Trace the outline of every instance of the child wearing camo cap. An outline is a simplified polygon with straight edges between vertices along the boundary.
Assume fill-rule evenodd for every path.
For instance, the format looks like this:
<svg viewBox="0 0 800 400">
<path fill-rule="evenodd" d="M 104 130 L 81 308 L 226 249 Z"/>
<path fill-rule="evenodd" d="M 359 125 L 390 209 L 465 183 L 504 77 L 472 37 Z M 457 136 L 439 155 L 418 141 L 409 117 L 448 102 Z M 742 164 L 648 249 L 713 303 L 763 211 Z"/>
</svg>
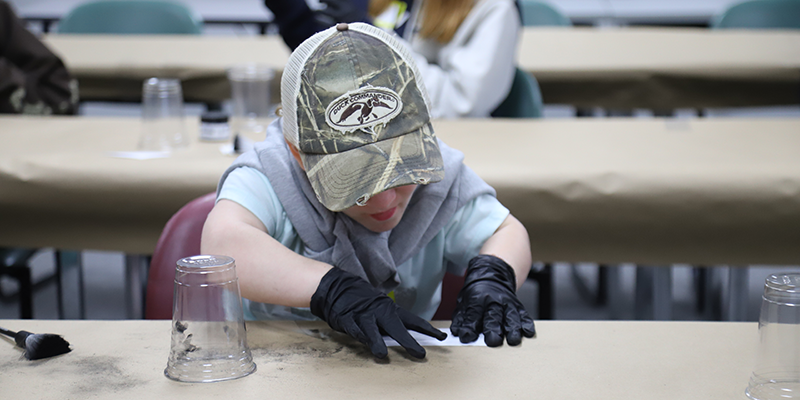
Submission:
<svg viewBox="0 0 800 400">
<path fill-rule="evenodd" d="M 464 342 L 475 341 L 482 332 L 488 346 L 515 345 L 534 334 L 534 324 L 515 294 L 531 266 L 529 239 L 523 226 L 494 198 L 494 190 L 463 164 L 463 155 L 436 139 L 430 120 L 429 100 L 411 55 L 400 42 L 371 24 L 340 24 L 312 36 L 293 51 L 282 77 L 282 115 L 268 127 L 266 139 L 238 158 L 220 179 L 216 204 L 204 226 L 201 252 L 235 257 L 247 319 L 318 319 L 366 344 L 376 357 L 386 357 L 387 349 L 380 332 L 390 335 L 414 357 L 423 358 L 426 352 L 406 331 L 413 330 L 442 340 L 447 335 L 427 323 L 440 304 L 442 279 L 446 271 L 466 275 L 450 330 Z"/>
</svg>

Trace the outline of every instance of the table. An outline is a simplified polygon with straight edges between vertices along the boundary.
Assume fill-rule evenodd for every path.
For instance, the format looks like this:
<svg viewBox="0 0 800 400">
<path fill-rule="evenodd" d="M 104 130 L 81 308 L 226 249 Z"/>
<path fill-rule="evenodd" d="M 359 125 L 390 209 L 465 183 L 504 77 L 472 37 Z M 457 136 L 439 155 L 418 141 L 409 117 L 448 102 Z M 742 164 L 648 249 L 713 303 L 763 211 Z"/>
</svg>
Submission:
<svg viewBox="0 0 800 400">
<path fill-rule="evenodd" d="M 751 264 L 797 265 L 800 256 L 800 141 L 800 119 L 673 119 L 503 120 L 436 120 L 435 132 L 449 144 L 466 152 L 466 163 L 498 190 L 498 197 L 529 230 L 534 259 L 542 261 L 593 262 L 612 264 L 630 262 L 642 265 L 669 265 L 673 263 L 745 266 Z M 0 116 L 0 211 L 0 245 L 41 248 L 113 250 L 128 253 L 126 264 L 131 296 L 135 296 L 142 271 L 140 255 L 151 254 L 166 221 L 189 200 L 215 190 L 218 178 L 234 159 L 219 152 L 220 144 L 194 142 L 189 149 L 167 158 L 141 161 L 109 157 L 109 152 L 135 149 L 141 121 L 131 118 L 36 117 Z M 746 293 L 746 268 L 731 268 L 728 319 L 742 319 L 746 301 L 736 293 Z M 659 291 L 655 299 L 656 318 L 669 318 L 669 291 Z M 659 288 L 669 288 L 669 269 L 656 271 Z M 138 300 L 130 299 L 131 315 L 137 315 Z M 197 120 L 189 120 L 188 132 L 197 132 Z"/>
<path fill-rule="evenodd" d="M 680 108 L 704 108 L 800 104 L 800 31 L 713 30 L 694 28 L 575 28 L 529 27 L 524 30 L 518 53 L 520 67 L 534 75 L 539 82 L 545 103 L 570 104 L 579 107 L 601 107 L 613 109 L 628 109 L 641 108 L 661 110 Z"/>
<path fill-rule="evenodd" d="M 61 56 L 71 73 L 78 79 L 81 99 L 87 101 L 141 101 L 142 82 L 153 76 L 181 78 L 185 100 L 197 102 L 219 102 L 231 98 L 230 86 L 226 75 L 229 68 L 237 64 L 258 63 L 269 65 L 280 72 L 288 61 L 289 49 L 278 36 L 248 36 L 242 37 L 175 35 L 47 35 L 42 39 L 54 52 Z M 272 89 L 273 101 L 279 102 L 279 79 L 275 79 Z"/>
<path fill-rule="evenodd" d="M 3 398 L 60 399 L 67 397 L 131 399 L 152 398 L 210 399 L 234 396 L 239 399 L 298 398 L 354 399 L 379 397 L 385 399 L 432 398 L 560 398 L 625 399 L 746 399 L 744 392 L 754 365 L 759 333 L 756 323 L 690 322 L 595 322 L 537 321 L 537 338 L 524 340 L 520 347 L 428 347 L 425 362 L 406 358 L 401 350 L 390 348 L 388 361 L 376 361 L 362 345 L 337 333 L 325 341 L 318 337 L 331 333 L 324 325 L 271 322 L 248 322 L 247 336 L 257 367 L 255 374 L 236 380 L 206 384 L 177 383 L 162 376 L 169 352 L 170 321 L 31 321 L 3 320 L 0 325 L 13 330 L 60 333 L 72 344 L 72 353 L 36 362 L 20 360 L 20 350 L 0 342 L 0 394 Z"/>
<path fill-rule="evenodd" d="M 797 265 L 800 254 L 800 119 L 639 119 L 611 118 L 582 120 L 435 120 L 435 132 L 448 144 L 465 152 L 466 163 L 497 190 L 499 198 L 529 230 L 535 260 L 547 261 L 659 264 L 684 262 L 697 265 L 758 264 Z M 0 214 L 0 246 L 111 250 L 135 254 L 150 254 L 167 219 L 189 200 L 215 190 L 219 176 L 235 158 L 219 152 L 220 144 L 194 141 L 188 150 L 175 153 L 172 157 L 142 161 L 109 157 L 111 151 L 134 150 L 141 125 L 136 118 L 43 117 L 0 116 Z M 197 132 L 198 120 L 187 120 L 188 132 Z"/>
<path fill-rule="evenodd" d="M 615 29 L 530 27 L 524 30 L 518 50 L 520 67 L 534 75 L 539 80 L 545 103 L 617 109 L 646 108 L 664 110 L 670 109 L 800 104 L 800 31 L 741 31 L 682 28 L 619 28 Z M 72 73 L 79 79 L 81 96 L 85 100 L 140 100 L 142 80 L 154 76 L 171 76 L 183 79 L 185 96 L 189 101 L 216 102 L 231 98 L 225 71 L 232 65 L 247 62 L 266 63 L 281 72 L 288 59 L 289 51 L 278 36 L 243 37 L 211 36 L 158 36 L 46 35 L 43 41 L 62 57 Z M 276 102 L 279 89 L 276 79 L 273 92 Z"/>
</svg>

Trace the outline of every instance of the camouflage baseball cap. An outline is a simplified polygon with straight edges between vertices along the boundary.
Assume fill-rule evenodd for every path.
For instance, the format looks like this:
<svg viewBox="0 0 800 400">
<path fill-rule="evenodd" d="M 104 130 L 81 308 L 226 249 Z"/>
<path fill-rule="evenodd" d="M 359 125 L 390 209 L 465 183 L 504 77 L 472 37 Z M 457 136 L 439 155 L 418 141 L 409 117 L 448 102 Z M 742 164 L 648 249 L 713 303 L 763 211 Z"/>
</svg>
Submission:
<svg viewBox="0 0 800 400">
<path fill-rule="evenodd" d="M 297 147 L 309 180 L 320 202 L 330 211 L 340 211 L 355 205 L 364 205 L 373 195 L 395 187 L 411 184 L 426 184 L 439 181 L 444 177 L 443 162 L 430 121 L 429 101 L 417 68 L 408 50 L 396 39 L 380 29 L 364 23 L 339 24 L 316 34 L 301 44 L 292 54 L 282 76 L 283 131 L 287 141 Z"/>
</svg>

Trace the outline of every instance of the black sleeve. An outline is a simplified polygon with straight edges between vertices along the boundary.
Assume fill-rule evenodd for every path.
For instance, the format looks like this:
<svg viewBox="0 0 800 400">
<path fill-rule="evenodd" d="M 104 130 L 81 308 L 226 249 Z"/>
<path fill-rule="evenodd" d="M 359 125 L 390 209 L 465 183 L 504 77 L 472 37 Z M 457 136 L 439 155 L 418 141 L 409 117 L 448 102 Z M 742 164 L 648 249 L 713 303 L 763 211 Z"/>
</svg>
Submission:
<svg viewBox="0 0 800 400">
<path fill-rule="evenodd" d="M 77 82 L 70 75 L 62 61 L 28 30 L 23 22 L 14 13 L 9 4 L 0 0 L 0 113 L 70 114 L 74 114 L 77 108 Z"/>
<path fill-rule="evenodd" d="M 305 0 L 265 0 L 265 5 L 274 15 L 279 29 L 279 33 L 288 47 L 293 50 L 306 39 L 319 31 L 324 30 L 328 26 L 323 26 L 317 22 L 312 11 L 308 6 Z"/>
<path fill-rule="evenodd" d="M 264 0 L 267 8 L 273 13 L 281 35 L 285 43 L 293 50 L 306 39 L 314 34 L 340 22 L 369 22 L 367 15 L 367 2 L 362 0 L 320 0 L 324 8 L 319 10 L 311 10 L 305 0 Z"/>
</svg>

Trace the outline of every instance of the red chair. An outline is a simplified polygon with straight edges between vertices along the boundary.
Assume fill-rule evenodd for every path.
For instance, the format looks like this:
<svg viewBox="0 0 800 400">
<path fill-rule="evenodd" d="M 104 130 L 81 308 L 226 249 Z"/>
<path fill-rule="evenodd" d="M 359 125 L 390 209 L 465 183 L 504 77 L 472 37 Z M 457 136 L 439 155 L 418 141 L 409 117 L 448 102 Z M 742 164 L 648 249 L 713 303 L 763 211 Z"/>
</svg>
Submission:
<svg viewBox="0 0 800 400">
<path fill-rule="evenodd" d="M 450 273 L 446 273 L 443 279 L 442 296 L 441 302 L 432 320 L 451 320 L 453 312 L 456 306 L 458 294 L 463 285 L 465 278 L 462 276 L 455 275 Z"/>
<path fill-rule="evenodd" d="M 166 224 L 158 241 L 151 260 L 148 276 L 145 305 L 145 319 L 172 319 L 173 287 L 176 263 L 181 258 L 200 254 L 200 244 L 202 229 L 208 215 L 215 203 L 216 193 L 209 193 L 191 201 L 174 214 Z"/>
<path fill-rule="evenodd" d="M 215 193 L 210 193 L 189 202 L 177 212 L 173 216 L 167 223 L 158 241 L 151 260 L 146 291 L 145 314 L 145 319 L 172 319 L 173 291 L 173 286 L 176 262 L 181 258 L 200 254 L 200 241 L 203 226 L 208 215 L 215 203 Z M 435 320 L 449 320 L 455 307 L 458 292 L 463 285 L 464 278 L 447 273 L 443 282 L 442 301 L 433 318 Z"/>
</svg>

